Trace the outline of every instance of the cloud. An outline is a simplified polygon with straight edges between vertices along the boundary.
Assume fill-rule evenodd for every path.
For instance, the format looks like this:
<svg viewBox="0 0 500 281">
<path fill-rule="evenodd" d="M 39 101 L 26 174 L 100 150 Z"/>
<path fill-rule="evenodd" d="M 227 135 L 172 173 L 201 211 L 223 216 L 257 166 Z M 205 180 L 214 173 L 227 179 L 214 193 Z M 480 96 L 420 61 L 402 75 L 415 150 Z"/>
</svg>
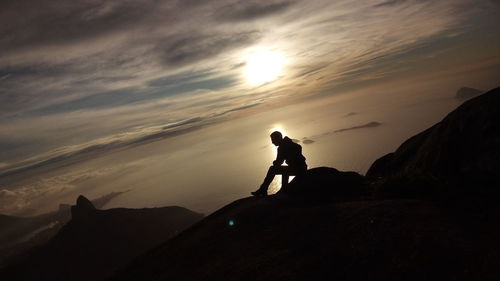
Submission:
<svg viewBox="0 0 500 281">
<path fill-rule="evenodd" d="M 359 129 L 370 128 L 377 127 L 383 124 L 380 123 L 375 121 L 373 121 L 366 124 L 357 126 L 356 126 L 345 128 L 340 129 L 333 131 L 333 133 L 337 133 L 346 131 Z"/>
<path fill-rule="evenodd" d="M 313 139 L 321 138 L 329 135 L 343 132 L 352 130 L 356 130 L 370 128 L 378 127 L 378 126 L 382 125 L 382 123 L 374 121 L 361 125 L 343 128 L 331 131 L 328 131 L 318 135 L 316 135 L 309 137 L 304 137 L 301 142 L 304 144 L 311 144 L 315 142 L 315 140 Z"/>
<path fill-rule="evenodd" d="M 42 46 L 62 44 L 66 44 L 109 34 L 120 30 L 124 30 L 136 27 L 138 23 L 142 22 L 154 13 L 157 3 L 149 0 L 139 1 L 75 1 L 64 3 L 57 1 L 40 2 L 28 0 L 22 0 L 10 1 L 2 1 L 0 8 L 0 17 L 3 23 L 9 23 L 8 25 L 2 24 L 0 28 L 0 52 L 10 52 L 17 49 L 28 49 Z"/>
<path fill-rule="evenodd" d="M 30 213 L 34 211 L 33 202 L 45 196 L 49 196 L 49 195 L 62 192 L 67 189 L 73 186 L 65 181 L 64 182 L 59 179 L 50 178 L 52 179 L 45 179 L 33 184 L 27 186 L 23 186 L 14 190 L 2 189 L 0 188 L 0 214 L 19 215 L 30 215 Z"/>
<path fill-rule="evenodd" d="M 193 119 L 174 123 L 170 125 L 163 126 L 163 125 L 147 127 L 140 127 L 134 130 L 130 130 L 125 133 L 121 133 L 101 138 L 95 139 L 89 142 L 76 145 L 64 146 L 46 152 L 13 164 L 1 173 L 0 177 L 21 173 L 26 171 L 58 164 L 70 159 L 82 161 L 91 157 L 95 157 L 103 153 L 107 152 L 130 145 L 140 144 L 151 140 L 165 138 L 181 134 L 202 127 L 203 118 Z"/>
<path fill-rule="evenodd" d="M 77 145 L 61 147 L 32 157 L 11 165 L 0 165 L 0 177 L 21 173 L 25 171 L 46 167 L 62 163 L 70 159 L 74 162 L 77 158 L 81 161 L 90 157 L 94 158 L 101 154 L 129 146 L 141 144 L 156 140 L 164 139 L 194 131 L 216 122 L 227 115 L 234 112 L 241 111 L 260 105 L 260 103 L 256 103 L 243 106 L 234 107 L 223 110 L 215 114 L 209 114 L 188 119 L 176 121 L 166 125 L 158 125 L 146 127 L 141 126 L 133 129 L 129 129 L 126 133 L 121 133 L 93 140 L 89 142 Z M 4 168 L 3 173 L 1 168 Z"/>
<path fill-rule="evenodd" d="M 170 87 L 176 84 L 184 84 L 188 83 L 202 79 L 206 79 L 209 75 L 213 74 L 208 72 L 199 71 L 197 72 L 193 72 L 181 73 L 172 75 L 168 75 L 161 77 L 153 79 L 147 82 L 147 86 L 159 87 L 163 87 L 165 86 Z"/>
<path fill-rule="evenodd" d="M 464 30 L 475 31 L 477 38 L 486 33 L 493 37 L 498 34 L 498 29 L 482 30 L 496 12 L 494 2 L 465 0 L 449 1 L 378 1 L 376 9 L 373 1 L 319 1 L 252 1 L 232 0 L 210 1 L 176 1 L 172 0 L 116 1 L 77 0 L 68 2 L 52 1 L 45 3 L 28 0 L 8 0 L 0 2 L 0 146 L 9 148 L 7 152 L 2 151 L 0 161 L 12 165 L 24 160 L 56 155 L 70 147 L 74 151 L 93 144 L 108 143 L 112 140 L 163 134 L 158 128 L 186 120 L 218 118 L 217 123 L 227 114 L 273 100 L 283 100 L 282 104 L 305 97 L 335 94 L 351 88 L 412 74 L 415 66 L 429 62 L 426 55 L 440 51 L 447 55 L 450 48 L 460 44 Z M 242 72 L 248 52 L 255 47 L 265 47 L 284 54 L 287 64 L 279 80 L 257 88 L 247 85 Z"/>
<path fill-rule="evenodd" d="M 218 114 L 222 115 L 233 112 L 245 110 L 259 105 L 262 103 L 255 103 L 253 104 L 252 104 L 241 106 L 234 108 L 229 109 Z"/>
<path fill-rule="evenodd" d="M 92 200 L 91 201 L 96 208 L 100 209 L 106 206 L 106 204 L 110 202 L 112 200 L 120 195 L 130 191 L 131 190 L 125 190 L 127 191 L 117 192 L 111 192 L 100 197 Z"/>
<path fill-rule="evenodd" d="M 5 73 L 7 74 L 0 75 L 0 81 L 5 80 L 12 74 L 9 73 Z"/>
<path fill-rule="evenodd" d="M 389 7 L 399 5 L 403 3 L 411 1 L 416 1 L 414 0 L 388 0 L 390 1 L 385 1 L 381 3 L 375 5 L 373 6 L 377 8 L 380 7 Z M 424 0 L 419 0 L 422 1 L 426 1 Z"/>
<path fill-rule="evenodd" d="M 162 42 L 158 44 L 157 48 L 162 54 L 163 61 L 166 65 L 175 66 L 187 64 L 215 57 L 223 52 L 240 47 L 250 45 L 260 38 L 259 32 L 254 31 L 253 31 L 239 33 L 207 35 L 208 34 L 192 34 L 188 36 L 183 35 L 179 38 L 167 38 Z"/>
<path fill-rule="evenodd" d="M 0 214 L 5 214 L 23 216 L 29 216 L 34 215 L 41 211 L 38 204 L 46 205 L 45 198 L 57 197 L 60 198 L 66 194 L 70 194 L 76 192 L 82 183 L 90 180 L 94 178 L 115 173 L 119 173 L 140 165 L 140 161 L 136 161 L 123 164 L 118 164 L 112 167 L 101 167 L 98 169 L 85 169 L 71 172 L 49 177 L 43 177 L 31 183 L 19 186 L 13 189 L 8 189 L 0 185 Z M 98 203 L 102 206 L 113 198 L 121 193 L 112 193 L 100 198 Z M 55 209 L 60 202 L 54 202 L 51 209 Z"/>
<path fill-rule="evenodd" d="M 315 142 L 315 141 L 306 137 L 305 136 L 302 140 L 296 139 L 292 139 L 292 141 L 296 143 L 311 144 Z"/>
<path fill-rule="evenodd" d="M 346 114 L 342 117 L 349 117 L 359 114 L 356 112 L 350 112 Z"/>
<path fill-rule="evenodd" d="M 320 73 L 320 71 L 326 68 L 326 67 L 330 64 L 326 63 L 325 64 L 317 66 L 318 65 L 310 66 L 306 66 L 304 67 L 305 69 L 301 71 L 293 77 L 296 78 L 307 78 L 307 77 L 315 74 Z"/>
<path fill-rule="evenodd" d="M 307 144 L 311 144 L 315 142 L 315 141 L 311 139 L 306 138 L 302 140 L 302 143 Z"/>
<path fill-rule="evenodd" d="M 49 114 L 58 113 L 83 109 L 97 109 L 105 107 L 109 108 L 143 102 L 149 102 L 170 96 L 193 92 L 199 90 L 214 90 L 226 88 L 233 84 L 231 77 L 221 77 L 217 78 L 195 81 L 190 81 L 174 83 L 168 86 L 164 84 L 158 91 L 156 88 L 160 82 L 157 80 L 151 84 L 156 87 L 147 89 L 141 88 L 128 88 L 93 94 L 77 99 L 66 102 L 51 105 L 32 111 L 36 114 Z"/>
<path fill-rule="evenodd" d="M 226 5 L 217 11 L 215 16 L 218 20 L 231 22 L 246 21 L 254 20 L 285 12 L 288 9 L 295 4 L 295 1 L 286 1 L 274 2 L 265 1 L 261 3 L 254 1 L 247 1 Z"/>
</svg>

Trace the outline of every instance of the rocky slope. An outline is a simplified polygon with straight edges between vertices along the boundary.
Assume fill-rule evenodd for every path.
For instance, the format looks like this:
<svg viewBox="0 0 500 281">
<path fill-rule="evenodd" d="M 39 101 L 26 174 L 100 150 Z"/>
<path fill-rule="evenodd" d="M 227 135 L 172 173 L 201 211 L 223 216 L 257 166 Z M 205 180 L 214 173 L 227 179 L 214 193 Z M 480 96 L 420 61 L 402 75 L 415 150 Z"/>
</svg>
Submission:
<svg viewBox="0 0 500 281">
<path fill-rule="evenodd" d="M 476 98 L 467 101 L 445 117 L 442 121 L 421 133 L 407 140 L 393 153 L 388 154 L 376 161 L 367 172 L 367 176 L 373 179 L 378 178 L 386 182 L 385 186 L 394 191 L 410 194 L 420 190 L 429 195 L 445 197 L 456 196 L 484 196 L 488 194 L 496 196 L 500 185 L 500 179 L 497 175 L 500 165 L 500 88 L 496 88 Z"/>
<path fill-rule="evenodd" d="M 205 219 L 192 228 L 138 259 L 115 276 L 111 280 L 497 280 L 500 275 L 498 264 L 500 245 L 497 237 L 500 233 L 500 209 L 496 207 L 485 209 L 470 206 L 462 210 L 422 200 L 354 200 L 330 202 L 304 202 L 277 195 L 264 198 L 245 198 L 231 204 Z"/>
</svg>

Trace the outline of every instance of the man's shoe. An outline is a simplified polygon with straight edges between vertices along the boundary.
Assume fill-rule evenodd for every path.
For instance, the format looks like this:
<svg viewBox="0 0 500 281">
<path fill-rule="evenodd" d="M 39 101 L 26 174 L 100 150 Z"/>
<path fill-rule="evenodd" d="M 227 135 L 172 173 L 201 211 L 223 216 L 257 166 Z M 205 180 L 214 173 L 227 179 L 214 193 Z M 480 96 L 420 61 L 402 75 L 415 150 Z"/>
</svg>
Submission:
<svg viewBox="0 0 500 281">
<path fill-rule="evenodd" d="M 267 196 L 267 191 L 263 191 L 259 189 L 259 190 L 252 192 L 250 193 L 254 196 L 258 197 Z"/>
</svg>

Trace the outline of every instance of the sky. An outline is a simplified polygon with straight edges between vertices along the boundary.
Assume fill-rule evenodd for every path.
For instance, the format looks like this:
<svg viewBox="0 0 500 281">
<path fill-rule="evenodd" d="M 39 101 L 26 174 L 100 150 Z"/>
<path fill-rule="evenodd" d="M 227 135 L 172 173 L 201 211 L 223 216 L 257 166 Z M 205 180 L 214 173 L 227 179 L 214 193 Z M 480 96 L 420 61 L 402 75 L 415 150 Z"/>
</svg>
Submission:
<svg viewBox="0 0 500 281">
<path fill-rule="evenodd" d="M 271 130 L 280 129 L 301 142 L 310 166 L 332 166 L 364 173 L 375 159 L 395 149 L 402 141 L 440 120 L 459 103 L 452 96 L 462 86 L 487 90 L 500 85 L 500 0 L 389 0 L 329 1 L 325 0 L 293 1 L 160 0 L 120 1 L 87 0 L 63 1 L 2 0 L 0 4 L 0 214 L 31 215 L 55 209 L 59 203 L 72 203 L 79 193 L 96 198 L 112 191 L 127 191 L 111 202 L 110 206 L 143 207 L 176 204 L 207 213 L 247 194 L 258 186 L 276 151 L 267 138 Z"/>
</svg>

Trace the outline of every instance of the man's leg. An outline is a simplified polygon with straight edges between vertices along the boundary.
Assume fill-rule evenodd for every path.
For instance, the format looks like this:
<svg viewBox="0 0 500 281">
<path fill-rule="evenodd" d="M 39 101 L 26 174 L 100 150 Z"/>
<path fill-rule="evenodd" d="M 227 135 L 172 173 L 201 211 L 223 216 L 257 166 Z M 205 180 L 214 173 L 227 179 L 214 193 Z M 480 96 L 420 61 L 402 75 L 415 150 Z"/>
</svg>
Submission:
<svg viewBox="0 0 500 281">
<path fill-rule="evenodd" d="M 281 188 L 279 192 L 285 191 L 287 189 L 289 182 L 289 176 L 297 176 L 302 174 L 306 172 L 307 170 L 307 166 L 305 165 L 306 166 L 295 168 L 297 167 L 283 166 L 281 167 L 283 168 L 281 172 L 282 176 L 282 184 Z"/>
<path fill-rule="evenodd" d="M 258 190 L 254 192 L 252 192 L 252 195 L 257 195 L 255 196 L 263 195 L 267 195 L 267 191 L 269 186 L 277 174 L 282 174 L 282 170 L 283 170 L 282 166 L 271 166 L 269 168 L 265 178 L 262 184 Z"/>
<path fill-rule="evenodd" d="M 260 188 L 266 191 L 273 180 L 275 176 L 275 175 L 279 174 L 280 167 L 278 166 L 270 166 L 267 173 L 265 178 Z"/>
<path fill-rule="evenodd" d="M 289 175 L 288 171 L 283 171 L 282 176 L 282 185 L 280 191 L 285 190 L 287 188 L 289 179 Z"/>
</svg>

